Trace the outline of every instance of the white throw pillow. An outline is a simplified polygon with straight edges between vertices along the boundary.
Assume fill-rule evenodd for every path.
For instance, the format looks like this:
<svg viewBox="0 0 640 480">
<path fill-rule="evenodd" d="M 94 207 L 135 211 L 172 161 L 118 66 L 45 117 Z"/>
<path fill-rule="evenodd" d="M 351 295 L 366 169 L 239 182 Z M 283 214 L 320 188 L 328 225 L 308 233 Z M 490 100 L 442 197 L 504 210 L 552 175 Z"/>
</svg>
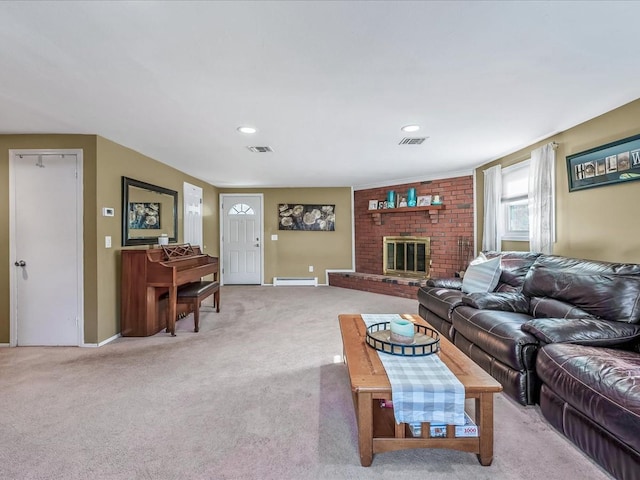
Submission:
<svg viewBox="0 0 640 480">
<path fill-rule="evenodd" d="M 470 265 L 476 265 L 487 261 L 488 259 L 484 253 L 482 252 L 480 252 L 478 256 L 473 260 L 470 263 Z"/>
<path fill-rule="evenodd" d="M 462 291 L 466 293 L 487 292 L 493 291 L 497 286 L 501 273 L 501 257 L 499 256 L 489 260 L 477 262 L 478 259 L 474 260 L 465 271 L 462 284 Z"/>
</svg>

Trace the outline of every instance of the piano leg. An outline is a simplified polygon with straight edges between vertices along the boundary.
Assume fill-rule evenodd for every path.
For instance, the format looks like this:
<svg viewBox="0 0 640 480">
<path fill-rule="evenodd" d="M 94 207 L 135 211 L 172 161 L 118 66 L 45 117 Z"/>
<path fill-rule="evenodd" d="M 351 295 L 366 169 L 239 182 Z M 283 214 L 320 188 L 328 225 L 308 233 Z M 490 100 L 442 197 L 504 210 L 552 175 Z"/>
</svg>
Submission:
<svg viewBox="0 0 640 480">
<path fill-rule="evenodd" d="M 171 336 L 175 336 L 175 326 L 177 311 L 176 304 L 177 306 L 177 287 L 173 286 L 169 288 L 169 310 L 167 320 L 166 332 L 171 334 Z"/>
</svg>

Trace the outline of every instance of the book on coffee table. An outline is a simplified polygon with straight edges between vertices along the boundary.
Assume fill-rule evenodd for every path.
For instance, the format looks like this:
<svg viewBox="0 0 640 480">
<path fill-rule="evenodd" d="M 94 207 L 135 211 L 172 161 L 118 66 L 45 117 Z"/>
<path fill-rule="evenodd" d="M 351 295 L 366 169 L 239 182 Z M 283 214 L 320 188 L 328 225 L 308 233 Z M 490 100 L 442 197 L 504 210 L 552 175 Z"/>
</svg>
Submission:
<svg viewBox="0 0 640 480">
<path fill-rule="evenodd" d="M 465 411 L 465 425 L 455 425 L 455 437 L 478 437 L 478 427 Z M 447 436 L 447 426 L 443 424 L 430 424 L 430 438 L 442 438 Z M 411 432 L 414 437 L 421 437 L 421 423 L 411 423 L 409 426 Z"/>
</svg>

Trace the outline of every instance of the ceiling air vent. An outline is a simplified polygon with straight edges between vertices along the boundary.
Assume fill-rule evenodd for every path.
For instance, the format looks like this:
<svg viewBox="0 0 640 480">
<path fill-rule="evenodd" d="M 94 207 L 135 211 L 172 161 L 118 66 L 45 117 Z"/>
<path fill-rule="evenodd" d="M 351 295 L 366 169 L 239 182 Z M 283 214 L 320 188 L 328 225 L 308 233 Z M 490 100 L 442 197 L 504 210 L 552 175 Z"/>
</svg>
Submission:
<svg viewBox="0 0 640 480">
<path fill-rule="evenodd" d="M 426 139 L 428 137 L 420 137 L 416 138 L 406 137 L 400 141 L 399 145 L 419 145 L 423 143 Z"/>
<path fill-rule="evenodd" d="M 272 148 L 268 146 L 249 146 L 247 147 L 251 152 L 258 153 L 262 153 L 273 152 Z"/>
</svg>

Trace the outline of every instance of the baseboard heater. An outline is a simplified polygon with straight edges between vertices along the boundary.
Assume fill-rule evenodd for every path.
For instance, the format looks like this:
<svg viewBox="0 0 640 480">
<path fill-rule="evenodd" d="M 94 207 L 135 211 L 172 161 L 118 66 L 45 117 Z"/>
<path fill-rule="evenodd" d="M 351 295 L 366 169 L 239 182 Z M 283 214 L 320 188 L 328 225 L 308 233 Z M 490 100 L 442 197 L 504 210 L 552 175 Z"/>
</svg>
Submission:
<svg viewBox="0 0 640 480">
<path fill-rule="evenodd" d="M 318 281 L 317 277 L 273 277 L 273 286 L 318 286 Z"/>
</svg>

